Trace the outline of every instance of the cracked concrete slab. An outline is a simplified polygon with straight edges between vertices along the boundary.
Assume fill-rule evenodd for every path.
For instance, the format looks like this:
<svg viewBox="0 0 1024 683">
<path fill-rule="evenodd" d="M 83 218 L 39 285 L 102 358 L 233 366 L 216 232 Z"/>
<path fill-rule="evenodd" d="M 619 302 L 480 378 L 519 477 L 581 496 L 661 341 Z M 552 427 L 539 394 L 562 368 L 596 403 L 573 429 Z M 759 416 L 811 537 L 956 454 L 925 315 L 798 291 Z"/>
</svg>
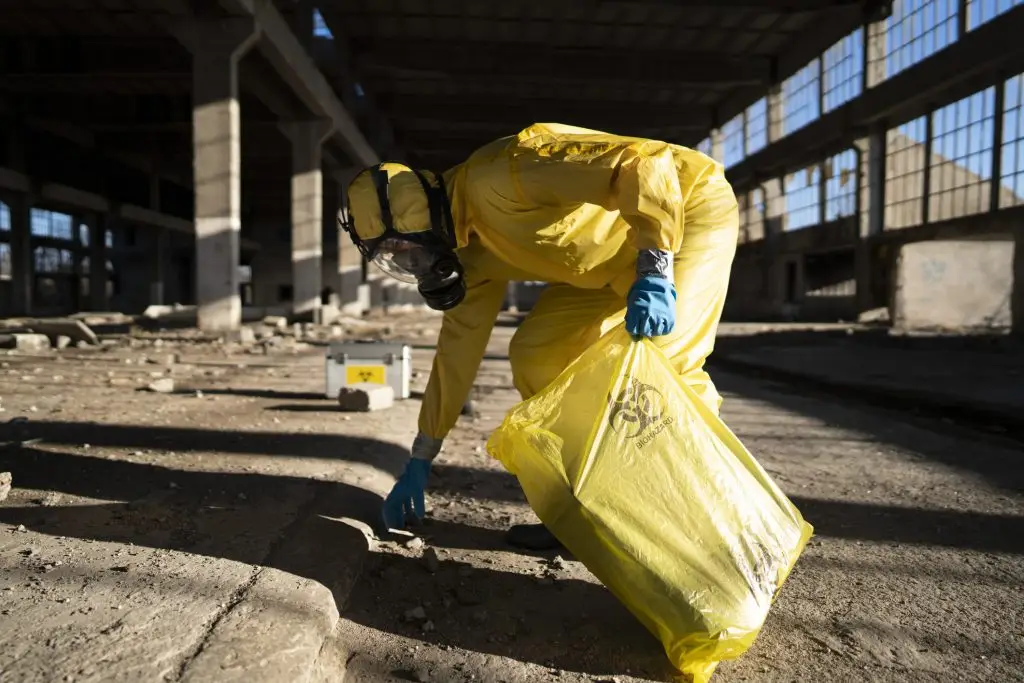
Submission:
<svg viewBox="0 0 1024 683">
<path fill-rule="evenodd" d="M 323 348 L 289 346 L 272 350 L 257 363 L 246 350 L 203 340 L 169 341 L 166 332 L 160 338 L 109 344 L 100 349 L 38 355 L 10 354 L 0 362 L 0 399 L 10 423 L 0 423 L 0 471 L 11 471 L 15 482 L 9 498 L 0 504 L 0 679 L 25 683 L 123 681 L 337 681 L 344 673 L 347 651 L 334 635 L 340 606 L 344 604 L 371 544 L 370 527 L 414 436 L 417 402 L 404 402 L 372 416 L 347 416 L 323 396 Z M 135 391 L 161 370 L 148 361 L 158 346 L 161 354 L 186 353 L 190 364 L 173 367 L 195 393 L 159 394 Z"/>
</svg>

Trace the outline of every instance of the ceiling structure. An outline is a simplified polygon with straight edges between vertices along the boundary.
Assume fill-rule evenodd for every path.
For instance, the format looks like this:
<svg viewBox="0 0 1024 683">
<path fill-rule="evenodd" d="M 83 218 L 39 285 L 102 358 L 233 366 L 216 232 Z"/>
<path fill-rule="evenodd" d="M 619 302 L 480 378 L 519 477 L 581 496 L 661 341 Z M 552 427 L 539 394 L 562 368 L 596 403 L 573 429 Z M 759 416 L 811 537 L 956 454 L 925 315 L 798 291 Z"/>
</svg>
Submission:
<svg viewBox="0 0 1024 683">
<path fill-rule="evenodd" d="M 317 6 L 333 36 L 307 45 L 338 100 L 351 109 L 366 137 L 381 153 L 435 169 L 459 163 L 478 146 L 537 122 L 556 122 L 693 145 L 873 15 L 876 0 L 389 0 L 13 0 L 0 14 L 0 116 L 57 132 L 101 153 L 134 159 L 134 166 L 190 186 L 192 58 L 168 26 L 200 10 L 207 17 L 227 16 L 269 3 L 302 34 L 299 7 Z M 283 80 L 271 50 L 252 50 L 241 62 L 243 200 L 251 211 L 287 213 L 291 148 L 278 123 L 310 116 L 309 100 Z M 328 144 L 326 159 L 337 169 L 357 164 L 336 141 Z"/>
<path fill-rule="evenodd" d="M 398 147 L 414 162 L 439 169 L 458 163 L 480 145 L 537 122 L 555 122 L 693 145 L 852 30 L 880 11 L 884 3 L 849 0 L 557 0 L 318 0 L 318 7 L 334 39 L 336 59 L 346 59 L 348 72 L 373 101 L 375 111 L 389 120 Z"/>
</svg>

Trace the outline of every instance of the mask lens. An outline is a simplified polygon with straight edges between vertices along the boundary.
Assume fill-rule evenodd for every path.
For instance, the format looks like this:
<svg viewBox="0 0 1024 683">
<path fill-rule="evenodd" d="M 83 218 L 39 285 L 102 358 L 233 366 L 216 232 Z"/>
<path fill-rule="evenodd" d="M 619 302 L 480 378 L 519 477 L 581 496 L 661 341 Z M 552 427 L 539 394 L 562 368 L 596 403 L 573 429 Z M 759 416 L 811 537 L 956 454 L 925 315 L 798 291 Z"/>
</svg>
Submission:
<svg viewBox="0 0 1024 683">
<path fill-rule="evenodd" d="M 393 238 L 387 238 L 376 248 L 373 260 L 374 264 L 391 277 L 403 282 L 414 284 L 421 278 L 430 274 L 437 256 L 429 249 L 421 245 L 404 240 Z"/>
</svg>

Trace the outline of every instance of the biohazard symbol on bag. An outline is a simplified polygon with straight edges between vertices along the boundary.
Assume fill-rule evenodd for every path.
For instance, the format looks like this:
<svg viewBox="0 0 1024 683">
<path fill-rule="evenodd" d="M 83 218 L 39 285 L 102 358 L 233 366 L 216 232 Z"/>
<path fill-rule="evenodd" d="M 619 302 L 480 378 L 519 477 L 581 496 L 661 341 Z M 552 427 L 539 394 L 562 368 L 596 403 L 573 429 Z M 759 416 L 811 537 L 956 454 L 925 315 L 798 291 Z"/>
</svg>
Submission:
<svg viewBox="0 0 1024 683">
<path fill-rule="evenodd" d="M 672 418 L 665 416 L 667 404 L 661 392 L 651 385 L 643 383 L 635 378 L 630 378 L 627 385 L 619 392 L 617 398 L 608 400 L 610 404 L 608 418 L 611 428 L 628 439 L 636 439 L 636 448 L 642 448 L 673 422 Z M 651 433 L 647 433 L 651 427 L 656 427 Z"/>
<path fill-rule="evenodd" d="M 621 326 L 585 351 L 546 389 L 513 408 L 488 442 L 488 450 L 516 476 L 533 510 L 554 535 L 660 640 L 676 672 L 675 681 L 708 683 L 719 661 L 740 657 L 755 642 L 776 595 L 813 531 L 764 468 L 692 388 L 653 341 L 635 341 Z"/>
</svg>

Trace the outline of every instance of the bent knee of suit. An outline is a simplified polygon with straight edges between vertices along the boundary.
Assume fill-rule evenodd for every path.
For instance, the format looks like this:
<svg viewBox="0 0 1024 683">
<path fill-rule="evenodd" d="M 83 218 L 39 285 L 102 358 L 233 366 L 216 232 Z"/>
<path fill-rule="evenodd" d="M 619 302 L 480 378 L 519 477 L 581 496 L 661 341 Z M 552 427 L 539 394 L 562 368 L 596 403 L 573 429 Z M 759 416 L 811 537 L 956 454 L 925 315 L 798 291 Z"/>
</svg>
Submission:
<svg viewBox="0 0 1024 683">
<path fill-rule="evenodd" d="M 540 353 L 533 349 L 513 343 L 510 347 L 509 358 L 512 371 L 513 384 L 525 401 L 541 391 L 556 378 L 564 368 L 544 358 L 549 354 Z"/>
</svg>

